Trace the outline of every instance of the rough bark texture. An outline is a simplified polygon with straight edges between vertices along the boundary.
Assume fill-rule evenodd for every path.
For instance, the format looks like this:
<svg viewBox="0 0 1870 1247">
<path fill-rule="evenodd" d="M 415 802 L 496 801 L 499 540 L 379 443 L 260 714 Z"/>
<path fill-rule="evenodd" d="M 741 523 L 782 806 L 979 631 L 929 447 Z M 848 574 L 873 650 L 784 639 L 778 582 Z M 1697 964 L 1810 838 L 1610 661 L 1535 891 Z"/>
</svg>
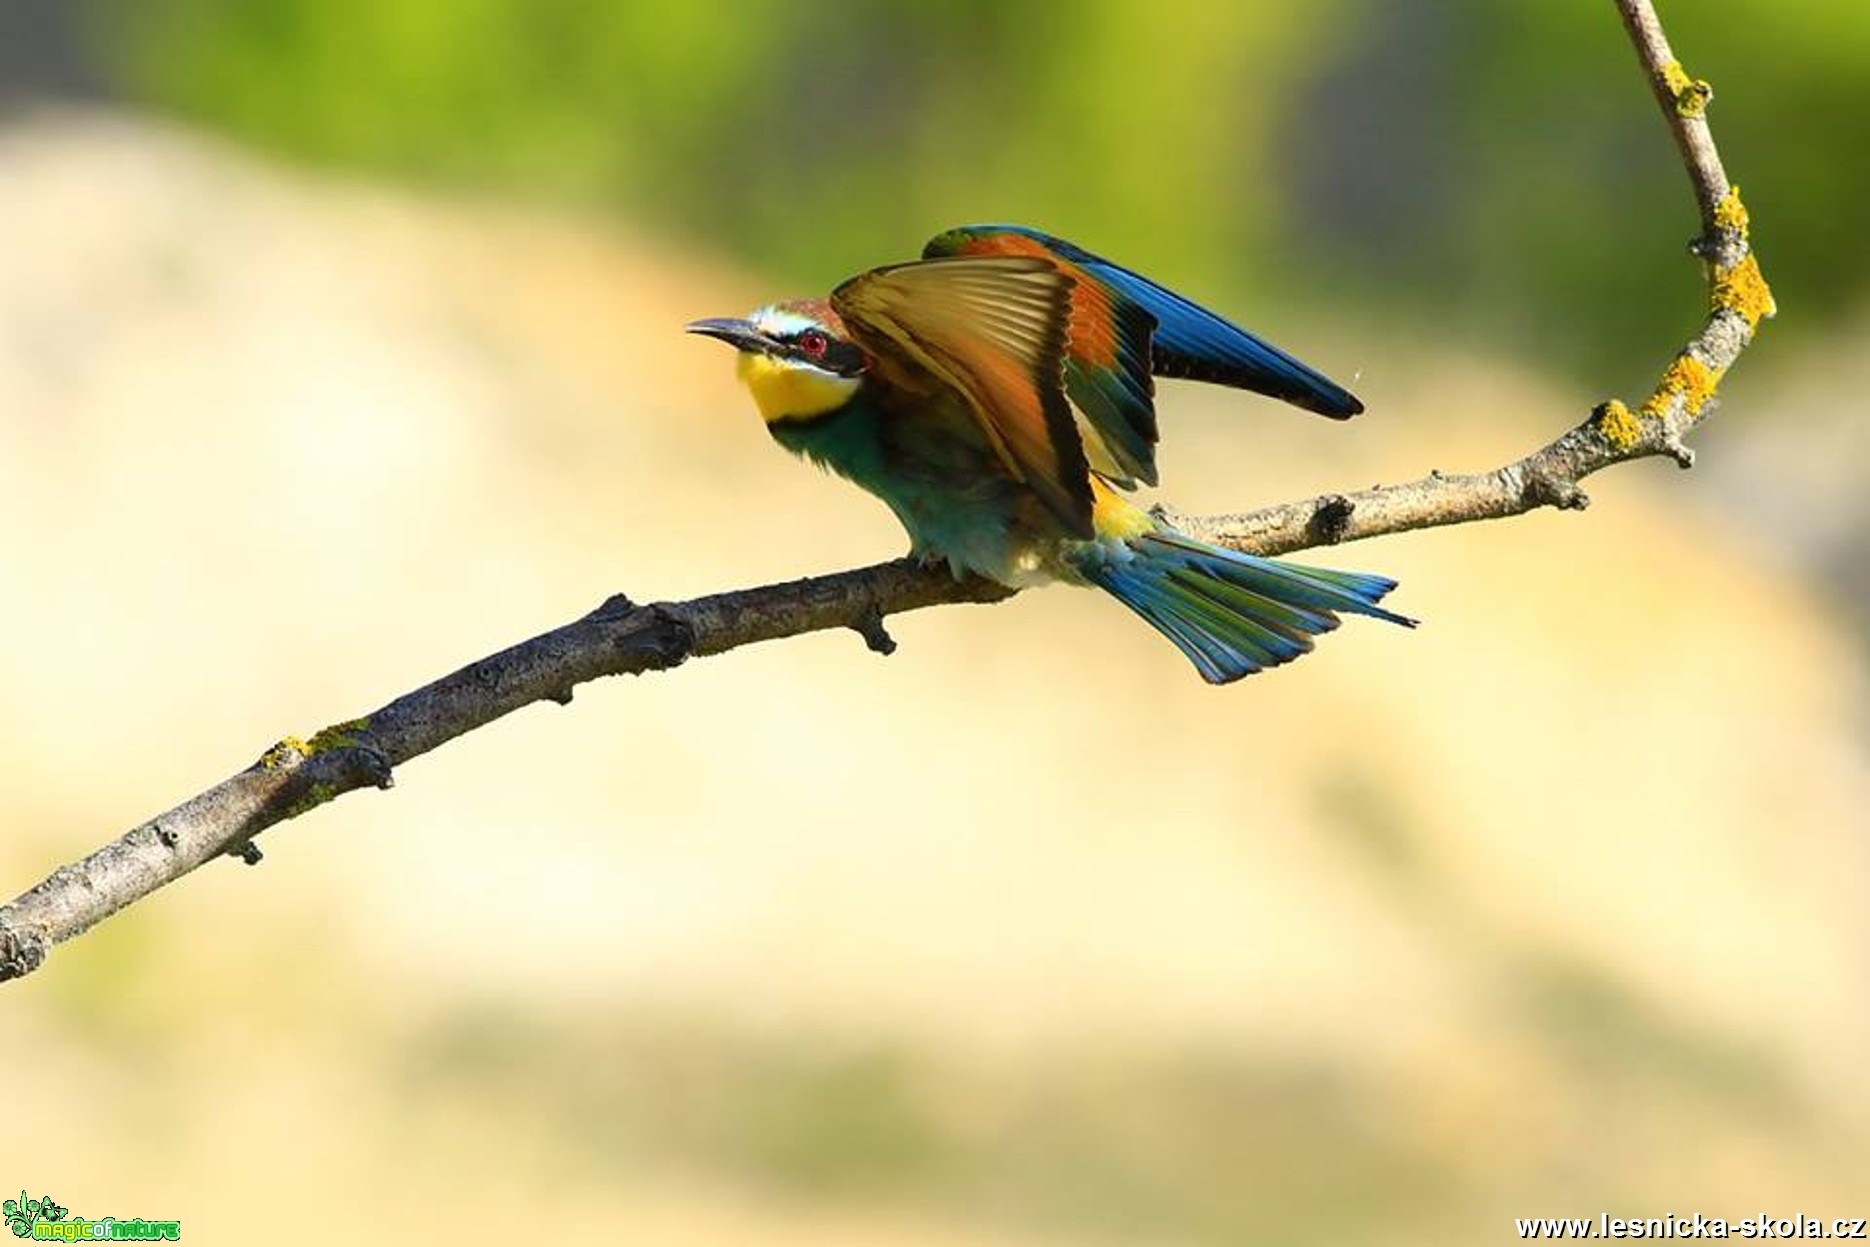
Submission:
<svg viewBox="0 0 1870 1247">
<path fill-rule="evenodd" d="M 304 740 L 288 736 L 240 772 L 51 875 L 0 909 L 0 980 L 17 978 L 41 966 L 50 949 L 217 856 L 230 853 L 257 862 L 256 835 L 359 787 L 389 788 L 396 766 L 537 700 L 571 701 L 575 685 L 601 676 L 656 671 L 744 645 L 833 628 L 853 628 L 878 653 L 894 650 L 882 620 L 891 614 L 942 604 L 996 602 L 1013 594 L 1002 586 L 902 561 L 691 600 L 638 606 L 619 595 L 573 622 L 477 661 L 357 719 L 329 727 Z M 1689 77 L 1674 58 L 1650 0 L 1614 0 L 1683 158 L 1699 205 L 1703 233 L 1692 248 L 1708 266 L 1709 317 L 1637 409 L 1611 399 L 1549 444 L 1492 472 L 1448 477 L 1437 472 L 1410 482 L 1209 517 L 1168 514 L 1177 527 L 1216 545 L 1266 555 L 1415 529 L 1513 516 L 1544 506 L 1581 510 L 1588 502 L 1578 482 L 1613 464 L 1658 454 L 1692 465 L 1683 437 L 1710 407 L 1715 387 L 1774 304 L 1748 246 L 1746 210 L 1724 174 L 1706 119 L 1710 87 Z"/>
</svg>

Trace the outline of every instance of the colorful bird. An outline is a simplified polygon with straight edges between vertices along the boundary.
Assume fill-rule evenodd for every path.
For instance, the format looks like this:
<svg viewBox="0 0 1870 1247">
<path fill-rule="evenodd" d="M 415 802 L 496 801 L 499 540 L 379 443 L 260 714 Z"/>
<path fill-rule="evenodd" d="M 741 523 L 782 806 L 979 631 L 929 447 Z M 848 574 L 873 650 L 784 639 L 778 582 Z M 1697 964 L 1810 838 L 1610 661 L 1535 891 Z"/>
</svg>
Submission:
<svg viewBox="0 0 1870 1247">
<path fill-rule="evenodd" d="M 743 319 L 705 319 L 686 326 L 737 348 L 739 372 L 775 441 L 880 497 L 908 530 L 914 556 L 1017 587 L 1051 581 L 1097 586 L 1112 594 L 1178 646 L 1210 683 L 1224 683 L 1297 658 L 1346 611 L 1413 627 L 1413 621 L 1376 605 L 1396 584 L 1385 577 L 1308 567 L 1220 549 L 1184 536 L 1116 492 L 1157 483 L 1153 376 L 1186 378 L 1264 393 L 1335 419 L 1361 412 L 1359 400 L 1300 361 L 1146 278 L 1064 241 L 1021 226 L 958 227 L 932 239 L 918 262 L 879 267 L 844 282 L 829 297 L 767 305 Z"/>
</svg>

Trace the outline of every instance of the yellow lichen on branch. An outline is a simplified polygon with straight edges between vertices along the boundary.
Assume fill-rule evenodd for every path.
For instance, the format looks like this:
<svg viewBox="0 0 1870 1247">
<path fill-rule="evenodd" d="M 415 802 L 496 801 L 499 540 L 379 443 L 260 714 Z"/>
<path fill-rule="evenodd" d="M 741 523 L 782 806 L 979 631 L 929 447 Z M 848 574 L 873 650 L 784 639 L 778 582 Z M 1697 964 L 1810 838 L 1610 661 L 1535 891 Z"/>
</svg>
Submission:
<svg viewBox="0 0 1870 1247">
<path fill-rule="evenodd" d="M 1711 368 L 1694 354 L 1684 351 L 1677 356 L 1664 371 L 1656 389 L 1635 412 L 1618 399 L 1607 400 L 1594 410 L 1592 426 L 1611 446 L 1621 452 L 1631 451 L 1640 445 L 1648 422 L 1665 423 L 1679 405 L 1681 417 L 1690 423 L 1698 416 L 1714 395 L 1723 370 Z"/>
<path fill-rule="evenodd" d="M 1678 61 L 1670 60 L 1662 68 L 1663 81 L 1673 99 L 1677 113 L 1685 118 L 1703 116 L 1713 96 L 1712 86 L 1706 81 L 1692 78 Z"/>
<path fill-rule="evenodd" d="M 1776 311 L 1776 302 L 1753 254 L 1749 252 L 1740 262 L 1717 275 L 1712 283 L 1710 299 L 1713 309 L 1732 311 L 1745 319 L 1750 330 L 1756 327 L 1761 319 L 1773 316 Z"/>
<path fill-rule="evenodd" d="M 1718 374 L 1691 353 L 1683 352 L 1674 359 L 1665 371 L 1657 388 L 1641 407 L 1643 416 L 1653 419 L 1664 419 L 1676 401 L 1680 399 L 1683 414 L 1691 420 L 1698 415 L 1714 393 L 1718 382 Z"/>
<path fill-rule="evenodd" d="M 1714 267 L 1710 287 L 1710 300 L 1713 311 L 1730 311 L 1742 317 L 1750 330 L 1756 328 L 1759 320 L 1773 316 L 1777 306 L 1758 263 L 1749 246 L 1750 216 L 1736 185 L 1730 185 L 1715 207 L 1712 219 L 1713 229 L 1728 235 L 1745 251 L 1739 260 Z"/>
<path fill-rule="evenodd" d="M 277 770 L 292 765 L 308 756 L 309 748 L 308 743 L 298 737 L 289 735 L 283 738 L 268 749 L 260 758 L 258 764 L 262 769 Z"/>
<path fill-rule="evenodd" d="M 1635 447 L 1642 435 L 1642 427 L 1638 418 L 1625 403 L 1617 399 L 1611 399 L 1598 406 L 1593 413 L 1595 428 L 1611 445 L 1620 451 L 1627 451 Z"/>
<path fill-rule="evenodd" d="M 294 735 L 285 736 L 266 751 L 258 761 L 258 766 L 267 770 L 279 770 L 311 759 L 334 750 L 356 747 L 362 743 L 361 735 L 370 727 L 370 720 L 366 717 L 337 723 L 321 729 L 308 740 Z"/>
<path fill-rule="evenodd" d="M 1743 242 L 1748 241 L 1750 221 L 1749 213 L 1740 197 L 1737 184 L 1730 184 L 1726 192 L 1715 207 L 1714 222 L 1717 228 L 1733 232 Z"/>
<path fill-rule="evenodd" d="M 369 729 L 370 720 L 365 717 L 334 724 L 322 729 L 311 738 L 304 751 L 308 758 L 336 749 L 356 747 L 361 741 L 361 734 Z"/>
</svg>

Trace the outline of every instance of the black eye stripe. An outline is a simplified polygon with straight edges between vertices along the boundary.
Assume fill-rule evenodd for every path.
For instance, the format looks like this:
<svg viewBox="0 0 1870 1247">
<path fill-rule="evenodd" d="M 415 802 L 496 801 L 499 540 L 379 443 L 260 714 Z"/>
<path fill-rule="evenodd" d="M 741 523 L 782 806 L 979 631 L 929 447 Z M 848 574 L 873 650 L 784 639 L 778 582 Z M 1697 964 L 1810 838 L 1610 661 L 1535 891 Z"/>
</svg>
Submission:
<svg viewBox="0 0 1870 1247">
<path fill-rule="evenodd" d="M 863 352 L 856 344 L 838 339 L 822 329 L 808 328 L 777 339 L 785 353 L 807 364 L 844 375 L 853 375 L 863 370 L 865 359 Z M 817 350 L 810 349 L 815 344 L 820 346 Z"/>
</svg>

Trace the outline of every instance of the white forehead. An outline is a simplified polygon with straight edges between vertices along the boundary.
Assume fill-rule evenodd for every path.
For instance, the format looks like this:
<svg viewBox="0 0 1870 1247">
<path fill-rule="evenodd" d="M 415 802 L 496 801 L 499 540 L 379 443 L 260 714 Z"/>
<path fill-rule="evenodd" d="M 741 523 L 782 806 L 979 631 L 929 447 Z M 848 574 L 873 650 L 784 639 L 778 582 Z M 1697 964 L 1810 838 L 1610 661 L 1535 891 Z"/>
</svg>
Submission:
<svg viewBox="0 0 1870 1247">
<path fill-rule="evenodd" d="M 767 305 L 755 310 L 748 319 L 758 330 L 770 337 L 789 338 L 811 328 L 824 328 L 821 324 L 813 319 L 797 312 L 772 305 Z"/>
</svg>

